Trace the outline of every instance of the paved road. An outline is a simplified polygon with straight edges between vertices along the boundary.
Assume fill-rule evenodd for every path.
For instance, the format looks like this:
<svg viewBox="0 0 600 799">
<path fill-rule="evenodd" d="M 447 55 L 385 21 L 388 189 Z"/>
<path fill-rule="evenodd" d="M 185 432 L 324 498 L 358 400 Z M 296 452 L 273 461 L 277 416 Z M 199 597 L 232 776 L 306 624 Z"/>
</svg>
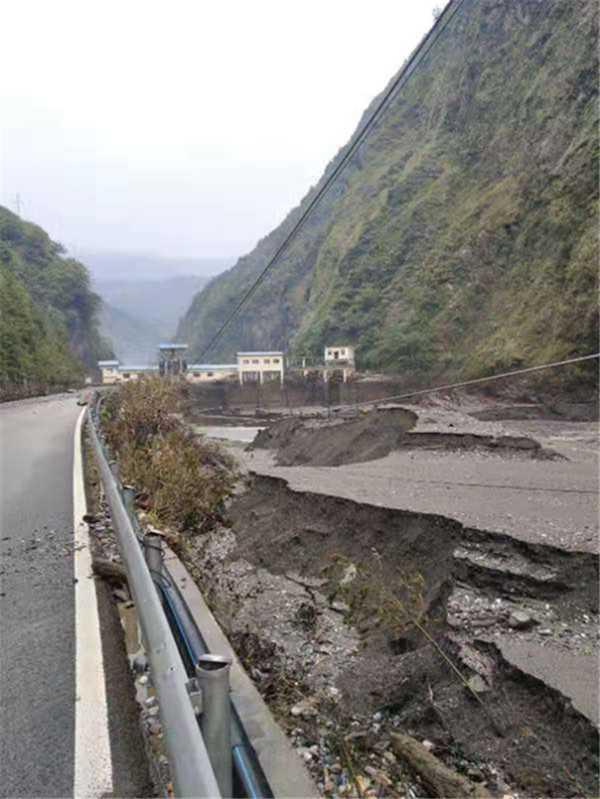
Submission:
<svg viewBox="0 0 600 799">
<path fill-rule="evenodd" d="M 0 797 L 63 797 L 74 795 L 76 676 L 73 486 L 74 425 L 81 410 L 72 395 L 0 405 Z M 105 673 L 110 676 L 108 708 L 114 795 L 131 796 L 147 793 L 147 781 L 121 643 L 108 598 L 101 592 L 98 600 L 102 622 Z"/>
<path fill-rule="evenodd" d="M 504 638 L 497 642 L 505 658 L 520 670 L 531 674 L 570 698 L 574 707 L 597 726 L 600 722 L 600 713 L 598 704 L 599 692 L 600 668 L 596 654 L 584 655 L 562 651 L 551 646 L 542 646 L 531 641 L 523 641 Z"/>
<path fill-rule="evenodd" d="M 528 541 L 571 549 L 598 552 L 598 480 L 597 427 L 582 423 L 579 435 L 569 428 L 569 435 L 560 436 L 557 426 L 545 437 L 535 430 L 540 441 L 569 459 L 552 461 L 531 459 L 524 456 L 504 456 L 477 451 L 454 452 L 421 450 L 395 451 L 382 459 L 333 467 L 304 466 L 278 467 L 273 452 L 262 450 L 246 451 L 240 456 L 248 469 L 286 479 L 292 489 L 335 495 L 367 503 L 417 512 L 439 514 L 458 520 L 467 526 L 506 534 Z M 530 431 L 525 423 L 519 423 L 518 434 L 527 435 Z"/>
</svg>

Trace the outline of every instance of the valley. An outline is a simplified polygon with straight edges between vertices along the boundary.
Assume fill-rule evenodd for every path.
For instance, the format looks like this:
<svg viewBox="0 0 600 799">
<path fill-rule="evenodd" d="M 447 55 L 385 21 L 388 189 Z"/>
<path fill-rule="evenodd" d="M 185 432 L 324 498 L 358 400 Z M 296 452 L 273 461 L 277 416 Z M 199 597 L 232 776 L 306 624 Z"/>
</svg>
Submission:
<svg viewBox="0 0 600 799">
<path fill-rule="evenodd" d="M 172 339 L 179 321 L 189 304 L 191 297 L 206 284 L 208 279 L 201 276 L 182 275 L 153 280 L 140 278 L 136 280 L 107 281 L 96 277 L 96 288 L 103 302 L 101 312 L 101 331 L 112 342 L 115 353 L 120 360 L 136 364 L 149 364 L 153 362 L 158 343 Z"/>
<path fill-rule="evenodd" d="M 101 298 L 100 324 L 102 333 L 111 343 L 115 354 L 121 361 L 145 365 L 152 363 L 158 343 L 174 338 L 179 321 L 189 306 L 192 298 L 216 275 L 231 265 L 233 259 L 219 258 L 170 258 L 145 253 L 93 252 L 83 251 L 82 256 L 90 270 L 95 289 Z"/>
<path fill-rule="evenodd" d="M 48 4 L 6 4 L 9 74 L 0 220 L 0 797 L 280 799 L 586 799 L 600 795 L 599 263 L 599 12 L 597 0 L 427 0 L 352 8 L 338 0 L 322 4 L 145 4 L 143 12 L 121 3 L 117 20 L 99 5 Z"/>
<path fill-rule="evenodd" d="M 284 349 L 296 357 L 318 358 L 324 345 L 343 343 L 355 346 L 358 368 L 390 371 L 432 384 L 502 371 L 596 351 L 598 338 L 597 279 L 597 51 L 598 22 L 594 0 L 498 3 L 487 0 L 453 2 L 428 36 L 440 35 L 406 82 L 391 96 L 385 110 L 336 181 L 311 212 L 294 240 L 214 345 L 211 357 L 228 363 L 236 350 Z M 237 301 L 250 287 L 338 165 L 385 92 L 366 108 L 354 135 L 331 160 L 317 185 L 254 249 L 197 295 L 179 327 L 177 337 L 189 343 L 192 359 L 199 356 Z M 580 374 L 594 380 L 594 366 Z"/>
</svg>

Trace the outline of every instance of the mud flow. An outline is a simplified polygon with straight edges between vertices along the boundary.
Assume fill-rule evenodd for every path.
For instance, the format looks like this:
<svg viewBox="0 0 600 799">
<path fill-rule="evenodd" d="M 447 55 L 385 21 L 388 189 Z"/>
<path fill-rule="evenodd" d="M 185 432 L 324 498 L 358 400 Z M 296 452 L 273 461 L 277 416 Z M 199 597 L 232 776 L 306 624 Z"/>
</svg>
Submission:
<svg viewBox="0 0 600 799">
<path fill-rule="evenodd" d="M 435 420 L 428 420 L 426 414 L 424 424 L 416 411 L 401 406 L 365 412 L 351 410 L 345 411 L 337 418 L 331 419 L 323 416 L 283 418 L 259 433 L 253 443 L 251 448 L 273 450 L 276 454 L 276 463 L 280 466 L 308 465 L 331 466 L 368 461 L 384 457 L 394 450 L 417 449 L 455 451 L 483 451 L 501 456 L 506 455 L 543 459 L 562 459 L 557 453 L 540 445 L 538 441 L 530 437 L 487 432 L 483 424 L 480 432 L 469 432 L 452 429 L 455 423 L 445 420 L 444 429 L 439 429 Z"/>
<path fill-rule="evenodd" d="M 595 555 L 523 543 L 503 535 L 467 528 L 448 518 L 367 505 L 335 497 L 291 490 L 282 479 L 253 475 L 229 509 L 232 527 L 192 543 L 186 557 L 248 669 L 326 795 L 408 795 L 429 795 L 392 748 L 394 730 L 413 735 L 447 765 L 493 795 L 546 796 L 590 796 L 598 793 L 598 739 L 593 698 L 578 694 L 581 670 L 597 663 L 598 561 Z M 376 425 L 392 427 L 399 441 L 411 424 L 410 413 L 384 416 Z M 333 439 L 323 434 L 323 458 L 333 457 Z M 541 663 L 552 665 L 547 675 L 535 667 Z M 559 671 L 563 662 L 571 664 L 572 673 Z M 294 420 L 279 430 L 296 430 Z"/>
</svg>

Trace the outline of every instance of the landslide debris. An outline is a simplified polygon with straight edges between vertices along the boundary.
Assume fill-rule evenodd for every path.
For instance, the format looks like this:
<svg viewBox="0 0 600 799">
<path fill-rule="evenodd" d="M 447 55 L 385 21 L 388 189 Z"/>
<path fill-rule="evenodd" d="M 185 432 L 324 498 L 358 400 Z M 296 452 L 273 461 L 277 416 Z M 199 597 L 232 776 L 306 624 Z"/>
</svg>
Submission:
<svg viewBox="0 0 600 799">
<path fill-rule="evenodd" d="M 349 410 L 332 419 L 323 414 L 309 417 L 292 416 L 273 422 L 258 434 L 248 449 L 267 449 L 276 451 L 277 466 L 309 465 L 318 466 L 335 466 L 372 460 L 384 457 L 394 450 L 406 449 L 481 450 L 500 455 L 514 455 L 544 459 L 561 458 L 558 454 L 541 446 L 535 439 L 526 436 L 510 435 L 503 432 L 486 432 L 490 425 L 481 425 L 482 432 L 470 431 L 478 424 L 472 420 L 463 430 L 457 429 L 456 415 L 450 416 L 454 421 L 446 421 L 442 427 L 432 423 L 430 409 L 422 422 L 422 412 L 400 407 L 383 407 L 368 411 Z"/>
<path fill-rule="evenodd" d="M 422 795 L 414 768 L 394 750 L 394 731 L 413 736 L 449 768 L 493 794 L 535 796 L 595 795 L 598 790 L 598 734 L 592 722 L 556 687 L 515 666 L 503 655 L 504 640 L 522 641 L 552 660 L 550 646 L 586 658 L 597 650 L 598 559 L 594 555 L 517 542 L 506 536 L 470 529 L 442 516 L 404 512 L 325 495 L 290 490 L 283 479 L 251 475 L 245 490 L 233 499 L 228 514 L 233 526 L 186 541 L 185 557 L 221 623 L 239 647 L 242 659 L 326 796 Z"/>
</svg>

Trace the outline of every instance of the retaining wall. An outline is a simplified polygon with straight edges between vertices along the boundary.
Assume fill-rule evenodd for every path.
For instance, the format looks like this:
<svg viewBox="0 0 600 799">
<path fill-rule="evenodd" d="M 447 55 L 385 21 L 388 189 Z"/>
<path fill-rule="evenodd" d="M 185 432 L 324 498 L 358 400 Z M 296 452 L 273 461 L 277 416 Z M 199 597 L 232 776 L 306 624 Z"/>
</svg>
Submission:
<svg viewBox="0 0 600 799">
<path fill-rule="evenodd" d="M 265 409 L 279 407 L 295 408 L 309 406 L 327 407 L 331 405 L 340 405 L 379 400 L 407 390 L 406 384 L 392 379 L 377 381 L 357 381 L 346 383 L 337 383 L 320 381 L 286 381 L 281 385 L 277 382 L 263 384 L 215 383 L 211 385 L 191 386 L 189 391 L 192 405 L 198 409 L 221 408 L 225 409 L 238 408 L 260 408 Z"/>
</svg>

